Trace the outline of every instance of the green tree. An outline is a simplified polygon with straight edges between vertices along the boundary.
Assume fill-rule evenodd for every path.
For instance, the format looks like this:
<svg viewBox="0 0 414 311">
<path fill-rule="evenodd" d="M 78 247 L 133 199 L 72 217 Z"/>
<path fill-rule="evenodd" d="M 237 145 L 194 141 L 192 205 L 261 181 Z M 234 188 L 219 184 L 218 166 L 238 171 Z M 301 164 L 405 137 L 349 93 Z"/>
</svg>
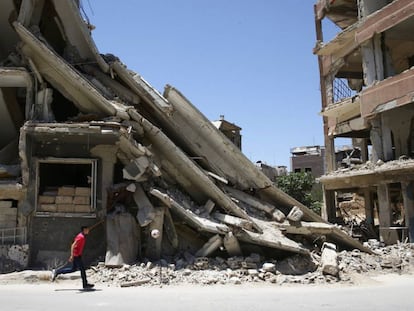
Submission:
<svg viewBox="0 0 414 311">
<path fill-rule="evenodd" d="M 321 198 L 320 193 L 322 192 L 318 190 L 319 185 L 315 184 L 315 179 L 311 174 L 303 172 L 299 172 L 295 173 L 291 173 L 287 175 L 278 177 L 276 181 L 277 187 L 295 199 L 311 209 L 316 213 L 320 214 L 321 208 Z"/>
</svg>

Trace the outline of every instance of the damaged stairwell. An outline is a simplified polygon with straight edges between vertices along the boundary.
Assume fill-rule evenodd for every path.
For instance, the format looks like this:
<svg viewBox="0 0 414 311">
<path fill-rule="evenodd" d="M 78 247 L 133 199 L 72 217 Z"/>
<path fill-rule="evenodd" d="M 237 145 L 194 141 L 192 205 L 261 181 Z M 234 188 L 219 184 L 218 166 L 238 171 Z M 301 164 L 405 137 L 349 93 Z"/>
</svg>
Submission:
<svg viewBox="0 0 414 311">
<path fill-rule="evenodd" d="M 10 136 L 0 147 L 14 151 L 14 158 L 8 160 L 0 151 L 1 174 L 0 199 L 12 202 L 17 211 L 14 223 L 0 223 L 4 227 L 27 227 L 30 250 L 30 264 L 54 267 L 67 256 L 67 245 L 80 224 L 91 224 L 105 219 L 105 226 L 98 226 L 88 243 L 91 248 L 89 263 L 106 253 L 105 264 L 115 266 L 134 262 L 140 258 L 160 259 L 181 252 L 189 252 L 202 257 L 225 251 L 228 256 L 247 255 L 253 250 L 269 256 L 309 255 L 315 240 L 322 237 L 346 247 L 371 252 L 336 226 L 325 222 L 322 218 L 280 190 L 221 133 L 175 87 L 167 86 L 162 95 L 138 74 L 130 70 L 114 55 L 100 55 L 91 36 L 90 25 L 82 19 L 77 1 L 66 0 L 22 1 L 20 5 L 11 0 L 0 3 L 0 10 L 16 17 L 12 20 L 1 17 L 0 24 L 5 31 L 0 58 L 0 106 L 5 112 L 0 129 Z M 155 229 L 161 233 L 157 240 L 149 234 Z"/>
</svg>

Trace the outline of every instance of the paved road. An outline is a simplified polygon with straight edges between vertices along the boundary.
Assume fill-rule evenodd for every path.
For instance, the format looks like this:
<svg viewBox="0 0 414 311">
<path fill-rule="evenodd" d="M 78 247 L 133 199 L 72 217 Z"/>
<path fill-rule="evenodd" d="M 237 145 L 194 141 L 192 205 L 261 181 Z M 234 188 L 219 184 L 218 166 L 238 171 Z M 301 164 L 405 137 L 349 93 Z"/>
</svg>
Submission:
<svg viewBox="0 0 414 311">
<path fill-rule="evenodd" d="M 114 311 L 121 310 L 169 311 L 206 310 L 222 311 L 237 310 L 253 310 L 257 311 L 268 310 L 281 310 L 285 311 L 294 310 L 309 311 L 337 310 L 356 311 L 360 310 L 369 311 L 414 310 L 414 276 L 388 277 L 367 285 L 361 286 L 297 286 L 293 287 L 267 286 L 184 286 L 144 287 L 125 288 L 105 287 L 98 288 L 94 291 L 80 291 L 77 287 L 77 283 L 66 283 L 34 285 L 0 285 L 0 310 L 4 311 L 13 310 L 40 310 L 44 311 L 53 310 L 110 310 Z"/>
</svg>

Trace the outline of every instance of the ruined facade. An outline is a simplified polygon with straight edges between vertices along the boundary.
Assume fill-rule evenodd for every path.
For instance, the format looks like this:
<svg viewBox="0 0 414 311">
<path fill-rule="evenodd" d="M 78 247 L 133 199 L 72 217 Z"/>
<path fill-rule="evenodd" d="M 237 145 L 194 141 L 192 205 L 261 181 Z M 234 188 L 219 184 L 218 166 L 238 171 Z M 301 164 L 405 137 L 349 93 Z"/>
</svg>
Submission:
<svg viewBox="0 0 414 311">
<path fill-rule="evenodd" d="M 369 228 L 388 244 L 407 239 L 414 241 L 414 149 L 414 106 L 413 102 L 414 88 L 414 35 L 412 31 L 414 23 L 414 2 L 409 0 L 320 0 L 315 5 L 315 19 L 317 42 L 314 52 L 318 57 L 320 74 L 326 157 L 328 173 L 320 179 L 323 184 L 326 205 L 323 215 L 325 219 L 334 221 L 338 215 L 338 196 L 345 192 L 354 192 L 354 203 L 362 207 L 363 220 Z M 353 146 L 359 150 L 363 164 L 352 163 L 346 168 L 338 168 L 335 164 L 335 138 L 344 137 L 352 139 Z M 338 33 L 330 42 L 324 42 L 323 31 L 324 19 L 328 19 L 338 27 Z"/>
<path fill-rule="evenodd" d="M 15 232 L 6 243 L 27 244 L 30 265 L 53 268 L 66 260 L 72 238 L 81 225 L 95 226 L 89 236 L 86 262 L 104 257 L 107 265 L 121 265 L 142 258 L 158 258 L 187 251 L 201 257 L 224 251 L 229 256 L 247 253 L 253 248 L 264 253 L 295 254 L 309 255 L 306 240 L 313 241 L 315 235 L 323 235 L 343 246 L 369 251 L 336 226 L 328 223 L 301 204 L 281 191 L 224 135 L 175 88 L 167 85 L 162 95 L 138 74 L 130 70 L 113 54 L 99 54 L 91 35 L 92 26 L 81 17 L 78 0 L 3 0 L 0 5 L 0 25 L 3 33 L 0 39 L 0 104 L 1 114 L 0 169 L 0 229 Z M 22 229 L 24 240 L 16 241 Z"/>
<path fill-rule="evenodd" d="M 291 172 L 300 173 L 300 172 L 312 174 L 311 175 L 316 178 L 322 176 L 325 172 L 325 151 L 324 147 L 318 146 L 303 146 L 301 147 L 291 148 Z"/>
</svg>

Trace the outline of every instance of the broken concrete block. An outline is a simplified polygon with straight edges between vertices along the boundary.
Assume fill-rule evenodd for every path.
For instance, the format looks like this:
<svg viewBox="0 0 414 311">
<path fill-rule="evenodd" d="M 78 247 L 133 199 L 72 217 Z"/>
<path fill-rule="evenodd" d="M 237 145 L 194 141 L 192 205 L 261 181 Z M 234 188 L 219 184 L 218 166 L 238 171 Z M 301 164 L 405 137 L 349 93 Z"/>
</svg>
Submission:
<svg viewBox="0 0 414 311">
<path fill-rule="evenodd" d="M 136 190 L 136 185 L 134 183 L 132 183 L 130 184 L 126 187 L 127 192 L 128 191 L 134 193 Z"/>
<path fill-rule="evenodd" d="M 124 282 L 120 284 L 120 287 L 129 287 L 138 286 L 147 283 L 151 281 L 151 278 L 145 278 L 135 281 L 128 282 Z"/>
<path fill-rule="evenodd" d="M 285 219 L 286 218 L 284 214 L 280 210 L 276 209 L 272 212 L 272 219 L 278 222 L 283 222 Z"/>
<path fill-rule="evenodd" d="M 133 195 L 134 201 L 136 204 L 138 208 L 137 216 L 136 216 L 139 223 L 141 227 L 145 227 L 146 226 L 154 219 L 155 215 L 155 213 L 154 208 L 152 204 L 149 200 L 142 187 L 140 184 L 136 184 L 136 189 L 134 194 Z"/>
<path fill-rule="evenodd" d="M 260 272 L 256 269 L 248 269 L 248 272 L 247 270 L 248 275 L 253 276 L 257 276 L 259 273 Z"/>
<path fill-rule="evenodd" d="M 298 207 L 297 206 L 293 206 L 289 213 L 287 217 L 288 220 L 292 221 L 297 222 L 301 220 L 303 216 L 304 215 L 302 210 Z"/>
<path fill-rule="evenodd" d="M 333 276 L 337 276 L 339 272 L 338 260 L 337 258 L 336 245 L 332 243 L 325 242 L 322 246 L 321 265 L 323 274 L 328 274 Z"/>
<path fill-rule="evenodd" d="M 237 239 L 233 234 L 232 232 L 228 232 L 224 237 L 223 242 L 225 248 L 229 255 L 230 256 L 240 256 L 242 253 L 239 243 Z"/>
<path fill-rule="evenodd" d="M 265 263 L 263 264 L 261 269 L 266 272 L 275 272 L 275 266 L 276 268 L 275 264 L 271 263 Z"/>
<path fill-rule="evenodd" d="M 115 214 L 108 214 L 106 223 L 107 235 L 107 250 L 105 258 L 105 265 L 110 266 L 120 266 L 135 262 L 138 253 L 139 237 L 139 231 L 136 222 L 131 214 L 127 213 L 119 213 Z"/>
<path fill-rule="evenodd" d="M 214 214 L 213 212 L 213 217 L 218 220 L 226 224 L 238 227 L 249 230 L 252 230 L 253 227 L 251 222 L 241 218 L 225 214 L 220 214 L 222 213 L 215 212 Z"/>
<path fill-rule="evenodd" d="M 197 257 L 199 258 L 195 258 L 194 263 L 195 268 L 200 269 L 208 269 L 209 265 L 209 259 L 206 257 Z"/>
<path fill-rule="evenodd" d="M 196 257 L 207 257 L 221 246 L 222 246 L 223 242 L 222 238 L 218 235 L 216 235 L 211 238 L 210 238 L 208 242 L 206 242 L 204 246 L 195 253 Z"/>
<path fill-rule="evenodd" d="M 202 208 L 201 214 L 205 215 L 209 215 L 211 213 L 215 206 L 215 203 L 211 200 L 209 199 Z"/>
<path fill-rule="evenodd" d="M 150 163 L 147 157 L 143 156 L 136 159 L 132 161 L 126 166 L 124 167 L 123 172 L 123 177 L 126 179 L 139 181 L 146 171 Z"/>
</svg>

